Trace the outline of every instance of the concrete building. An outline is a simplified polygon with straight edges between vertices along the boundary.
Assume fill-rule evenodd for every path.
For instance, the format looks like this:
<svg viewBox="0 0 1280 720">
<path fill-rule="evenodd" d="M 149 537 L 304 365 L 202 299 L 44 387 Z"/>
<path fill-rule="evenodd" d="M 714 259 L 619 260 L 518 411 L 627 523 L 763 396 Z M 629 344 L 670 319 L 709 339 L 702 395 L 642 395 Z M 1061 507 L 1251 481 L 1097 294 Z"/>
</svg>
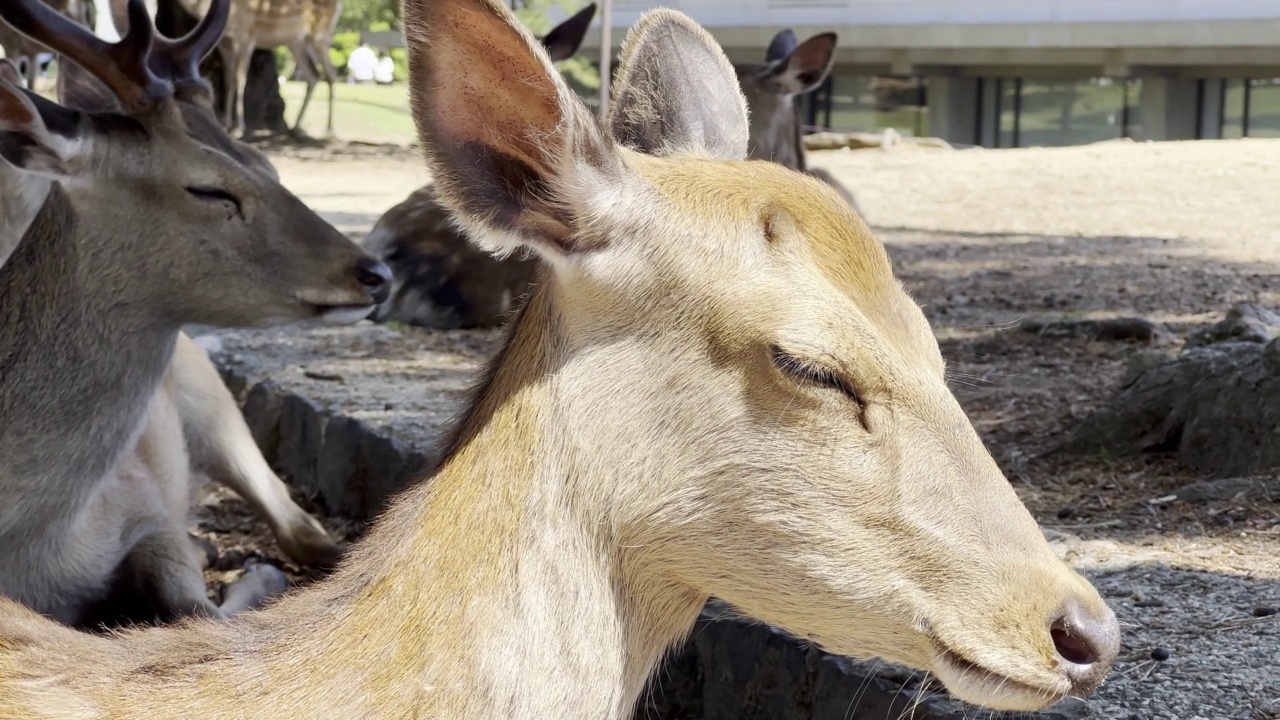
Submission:
<svg viewBox="0 0 1280 720">
<path fill-rule="evenodd" d="M 664 2 L 614 0 L 612 14 L 614 49 L 642 11 L 661 4 L 684 11 L 708 28 L 734 61 L 759 60 L 775 31 L 791 26 L 799 38 L 834 29 L 840 36 L 836 67 L 827 85 L 803 101 L 803 112 L 811 126 L 841 130 L 875 130 L 890 126 L 905 134 L 938 136 L 955 143 L 1000 147 L 1077 144 L 1113 138 L 1180 139 L 1280 136 L 1280 0 L 668 0 Z M 598 52 L 599 33 L 590 33 L 583 52 Z"/>
</svg>

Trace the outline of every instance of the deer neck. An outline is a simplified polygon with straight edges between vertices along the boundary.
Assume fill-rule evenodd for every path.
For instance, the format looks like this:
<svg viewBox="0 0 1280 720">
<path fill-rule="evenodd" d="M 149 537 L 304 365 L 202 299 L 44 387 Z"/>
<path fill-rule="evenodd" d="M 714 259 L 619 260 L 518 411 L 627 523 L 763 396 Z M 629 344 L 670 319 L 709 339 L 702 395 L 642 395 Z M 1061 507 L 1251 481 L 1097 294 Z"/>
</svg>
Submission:
<svg viewBox="0 0 1280 720">
<path fill-rule="evenodd" d="M 292 623 L 317 613 L 336 620 L 306 621 L 306 629 L 327 628 L 321 637 L 283 637 L 275 652 L 296 658 L 300 646 L 308 647 L 315 663 L 326 668 L 328 687 L 360 687 L 375 707 L 360 708 L 356 715 L 388 717 L 628 718 L 651 672 L 666 650 L 688 632 L 707 597 L 630 570 L 601 487 L 614 479 L 587 477 L 564 431 L 572 425 L 557 411 L 556 368 L 563 366 L 544 330 L 555 325 L 540 290 L 526 307 L 512 337 L 436 475 L 407 492 L 358 545 L 332 582 L 315 586 L 293 603 L 283 602 L 264 623 Z M 318 698 L 324 707 L 333 708 L 337 698 Z"/>
<path fill-rule="evenodd" d="M 54 184 L 23 238 L 0 269 L 0 428 L 0 475 L 6 495 L 23 498 L 21 503 L 0 501 L 0 535 L 37 517 L 45 524 L 73 516 L 101 477 L 113 466 L 139 429 L 146 405 L 161 379 L 173 350 L 178 327 L 157 321 L 135 283 L 121 282 L 109 255 L 122 250 L 116 238 L 96 238 L 90 223 L 77 223 L 74 210 L 62 187 Z"/>
</svg>

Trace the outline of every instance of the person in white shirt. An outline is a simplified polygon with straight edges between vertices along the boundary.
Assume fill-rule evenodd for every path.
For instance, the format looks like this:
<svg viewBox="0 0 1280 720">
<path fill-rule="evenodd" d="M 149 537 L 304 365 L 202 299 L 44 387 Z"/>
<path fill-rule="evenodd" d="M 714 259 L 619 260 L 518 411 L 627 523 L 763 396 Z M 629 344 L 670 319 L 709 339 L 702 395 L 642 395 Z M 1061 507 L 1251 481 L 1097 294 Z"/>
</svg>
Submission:
<svg viewBox="0 0 1280 720">
<path fill-rule="evenodd" d="M 365 83 L 373 81 L 377 70 L 378 60 L 373 50 L 367 44 L 363 43 L 352 52 L 347 61 L 348 83 Z"/>
<path fill-rule="evenodd" d="M 395 63 L 388 53 L 383 52 L 379 52 L 379 58 L 374 78 L 377 83 L 383 85 L 392 84 L 395 79 Z"/>
</svg>

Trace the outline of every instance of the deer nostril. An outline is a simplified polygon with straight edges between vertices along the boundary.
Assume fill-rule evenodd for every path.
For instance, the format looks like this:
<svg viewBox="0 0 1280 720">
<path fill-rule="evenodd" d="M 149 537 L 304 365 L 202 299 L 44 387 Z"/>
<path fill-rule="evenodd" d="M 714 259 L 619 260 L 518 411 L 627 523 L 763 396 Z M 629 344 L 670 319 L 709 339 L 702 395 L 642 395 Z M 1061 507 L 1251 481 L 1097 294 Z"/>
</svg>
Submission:
<svg viewBox="0 0 1280 720">
<path fill-rule="evenodd" d="M 1119 626 L 1112 611 L 1101 603 L 1087 603 L 1074 599 L 1069 600 L 1048 628 L 1061 670 L 1071 681 L 1077 693 L 1088 694 L 1100 684 L 1117 656 L 1119 649 Z"/>
<path fill-rule="evenodd" d="M 1098 656 L 1092 647 L 1085 640 L 1074 635 L 1067 628 L 1054 626 L 1051 630 L 1051 634 L 1055 648 L 1059 656 L 1068 662 L 1078 665 L 1090 665 L 1098 661 Z"/>
<path fill-rule="evenodd" d="M 369 258 L 362 258 L 358 261 L 355 271 L 356 280 L 367 289 L 375 304 L 380 304 L 388 298 L 390 293 L 392 278 L 391 270 L 382 262 Z"/>
</svg>

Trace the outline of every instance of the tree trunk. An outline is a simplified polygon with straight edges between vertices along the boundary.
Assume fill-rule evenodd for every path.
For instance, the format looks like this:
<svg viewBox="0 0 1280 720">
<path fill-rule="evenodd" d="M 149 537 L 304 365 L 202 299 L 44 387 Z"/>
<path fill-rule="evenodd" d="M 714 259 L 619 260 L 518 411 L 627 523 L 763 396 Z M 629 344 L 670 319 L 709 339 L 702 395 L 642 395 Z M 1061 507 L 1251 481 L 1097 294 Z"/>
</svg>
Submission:
<svg viewBox="0 0 1280 720">
<path fill-rule="evenodd" d="M 247 132 L 264 130 L 274 134 L 287 132 L 289 128 L 284 117 L 285 105 L 279 88 L 277 63 L 273 52 L 259 49 L 254 53 L 245 92 L 245 127 Z M 197 21 L 183 10 L 176 0 L 160 0 L 156 17 L 157 30 L 169 37 L 181 37 L 195 27 Z M 222 109 L 226 90 L 222 86 L 222 62 L 221 53 L 214 51 L 201 65 L 202 72 L 213 84 L 217 107 Z"/>
</svg>

